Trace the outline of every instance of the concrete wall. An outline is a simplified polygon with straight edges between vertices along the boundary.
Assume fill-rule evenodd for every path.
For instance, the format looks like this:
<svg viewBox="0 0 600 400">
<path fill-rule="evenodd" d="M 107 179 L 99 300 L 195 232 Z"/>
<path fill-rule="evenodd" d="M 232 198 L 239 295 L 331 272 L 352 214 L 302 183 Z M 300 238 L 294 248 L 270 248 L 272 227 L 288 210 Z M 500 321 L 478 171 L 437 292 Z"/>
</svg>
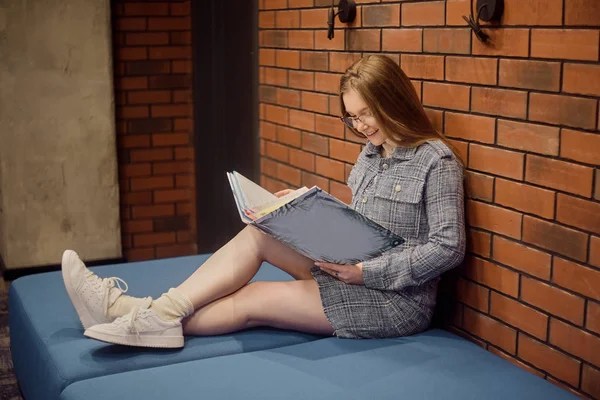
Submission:
<svg viewBox="0 0 600 400">
<path fill-rule="evenodd" d="M 108 1 L 83 0 L 5 0 L 0 3 L 0 252 L 7 269 L 59 263 L 64 248 L 74 248 L 87 259 L 119 258 L 121 251 L 112 74 L 110 13 Z"/>
</svg>

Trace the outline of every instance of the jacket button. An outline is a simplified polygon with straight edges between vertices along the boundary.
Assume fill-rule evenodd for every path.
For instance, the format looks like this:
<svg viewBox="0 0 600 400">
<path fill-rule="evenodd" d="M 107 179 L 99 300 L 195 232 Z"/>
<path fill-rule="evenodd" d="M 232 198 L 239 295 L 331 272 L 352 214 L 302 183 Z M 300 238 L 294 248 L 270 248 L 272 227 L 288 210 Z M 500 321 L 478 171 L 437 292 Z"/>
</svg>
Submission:
<svg viewBox="0 0 600 400">
<path fill-rule="evenodd" d="M 396 185 L 395 187 L 395 191 L 398 192 L 401 190 L 401 186 L 400 185 Z"/>
<path fill-rule="evenodd" d="M 366 203 L 367 202 L 367 198 L 365 197 L 362 198 L 362 203 Z"/>
<path fill-rule="evenodd" d="M 388 167 L 388 164 L 383 164 L 382 167 L 384 170 L 388 169 L 389 165 Z"/>
</svg>

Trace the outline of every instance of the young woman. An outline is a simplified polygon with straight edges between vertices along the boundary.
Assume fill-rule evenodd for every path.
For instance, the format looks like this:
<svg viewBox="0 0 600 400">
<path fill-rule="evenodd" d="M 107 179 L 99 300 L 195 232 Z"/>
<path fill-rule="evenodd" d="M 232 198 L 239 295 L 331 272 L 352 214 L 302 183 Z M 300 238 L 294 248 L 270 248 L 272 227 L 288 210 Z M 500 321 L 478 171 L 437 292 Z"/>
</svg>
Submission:
<svg viewBox="0 0 600 400">
<path fill-rule="evenodd" d="M 412 84 L 397 64 L 387 57 L 374 55 L 362 58 L 349 68 L 341 78 L 340 100 L 343 122 L 356 133 L 366 138 L 367 142 L 349 176 L 348 184 L 352 191 L 352 207 L 407 240 L 404 244 L 375 258 L 356 265 L 318 264 L 252 227 L 247 227 L 214 254 L 186 280 L 157 299 L 124 296 L 117 278 L 101 279 L 87 269 L 75 252 L 68 250 L 63 254 L 62 270 L 66 288 L 89 337 L 117 344 L 153 347 L 183 347 L 183 335 L 216 335 L 258 326 L 267 326 L 349 338 L 372 338 L 410 335 L 427 329 L 432 318 L 439 275 L 458 265 L 464 257 L 465 243 L 462 166 L 442 135 L 433 128 L 424 111 Z M 289 273 L 296 280 L 285 282 L 260 282 L 248 283 L 265 261 Z"/>
</svg>

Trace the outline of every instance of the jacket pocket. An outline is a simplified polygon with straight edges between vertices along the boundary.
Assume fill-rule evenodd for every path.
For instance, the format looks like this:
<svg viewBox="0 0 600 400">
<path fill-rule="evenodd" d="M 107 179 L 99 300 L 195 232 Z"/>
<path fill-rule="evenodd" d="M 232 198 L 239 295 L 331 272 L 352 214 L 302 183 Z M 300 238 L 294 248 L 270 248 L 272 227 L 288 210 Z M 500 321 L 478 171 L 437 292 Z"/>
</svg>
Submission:
<svg viewBox="0 0 600 400">
<path fill-rule="evenodd" d="M 404 237 L 411 238 L 415 238 L 419 235 L 421 220 L 424 210 L 423 196 L 425 181 L 417 178 L 407 177 L 400 177 L 392 178 L 381 180 L 375 191 L 374 217 L 375 221 L 387 227 L 394 232 Z"/>
</svg>

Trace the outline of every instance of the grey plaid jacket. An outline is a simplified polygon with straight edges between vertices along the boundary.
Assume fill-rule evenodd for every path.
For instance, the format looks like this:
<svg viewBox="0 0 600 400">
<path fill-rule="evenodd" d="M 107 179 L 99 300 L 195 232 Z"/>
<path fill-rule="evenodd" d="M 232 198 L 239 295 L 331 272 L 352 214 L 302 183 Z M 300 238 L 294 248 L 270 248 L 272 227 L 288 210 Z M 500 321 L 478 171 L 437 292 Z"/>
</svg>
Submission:
<svg viewBox="0 0 600 400">
<path fill-rule="evenodd" d="M 391 158 L 381 158 L 380 147 L 368 143 L 361 153 L 349 176 L 348 183 L 353 195 L 351 206 L 364 215 L 406 239 L 404 244 L 385 253 L 381 256 L 363 263 L 363 274 L 365 285 L 347 285 L 323 273 L 312 272 L 319 285 L 325 312 L 337 335 L 345 337 L 378 337 L 401 336 L 416 333 L 427 328 L 431 320 L 436 298 L 437 284 L 442 273 L 462 263 L 465 252 L 465 236 L 463 182 L 464 176 L 462 166 L 448 147 L 440 141 L 430 141 L 416 148 L 397 148 Z"/>
</svg>

